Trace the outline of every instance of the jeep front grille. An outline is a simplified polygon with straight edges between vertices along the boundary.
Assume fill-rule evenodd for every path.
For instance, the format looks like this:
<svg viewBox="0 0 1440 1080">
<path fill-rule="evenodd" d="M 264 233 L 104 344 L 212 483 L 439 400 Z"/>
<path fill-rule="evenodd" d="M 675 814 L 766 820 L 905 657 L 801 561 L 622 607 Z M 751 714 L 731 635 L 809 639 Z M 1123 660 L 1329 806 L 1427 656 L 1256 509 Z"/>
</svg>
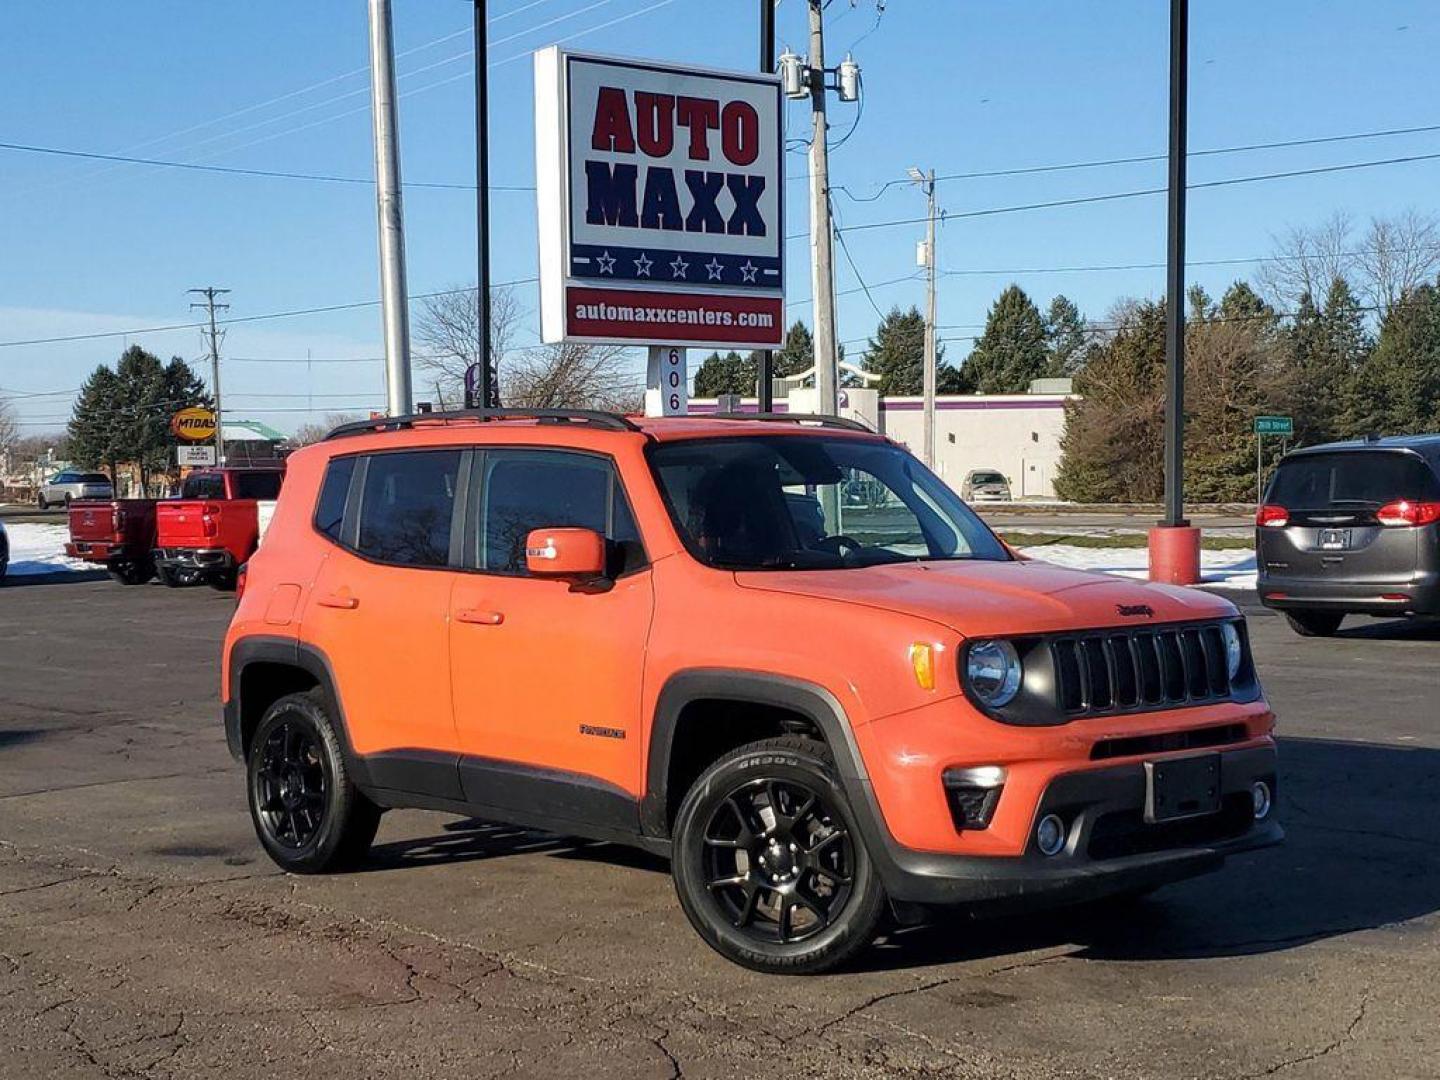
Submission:
<svg viewBox="0 0 1440 1080">
<path fill-rule="evenodd" d="M 1228 677 L 1224 639 L 1219 624 L 1200 624 L 1150 629 L 1109 630 L 1092 634 L 1058 637 L 1051 640 L 1058 705 L 1067 716 L 1085 716 L 1147 708 L 1188 705 L 1230 699 L 1232 688 Z"/>
</svg>

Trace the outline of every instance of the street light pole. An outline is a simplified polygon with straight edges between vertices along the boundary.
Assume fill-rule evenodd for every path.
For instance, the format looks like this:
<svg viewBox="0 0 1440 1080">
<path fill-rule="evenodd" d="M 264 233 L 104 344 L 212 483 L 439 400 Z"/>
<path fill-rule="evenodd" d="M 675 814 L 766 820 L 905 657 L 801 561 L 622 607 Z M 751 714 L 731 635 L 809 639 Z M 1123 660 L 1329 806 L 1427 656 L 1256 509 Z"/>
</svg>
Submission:
<svg viewBox="0 0 1440 1080">
<path fill-rule="evenodd" d="M 1185 234 L 1186 204 L 1188 0 L 1170 0 L 1170 87 L 1166 343 L 1165 465 L 1164 526 L 1185 527 L 1183 482 L 1184 376 Z"/>
<path fill-rule="evenodd" d="M 771 74 L 774 70 L 775 28 L 775 0 L 759 0 L 760 36 L 759 69 L 763 74 Z M 774 352 L 768 348 L 760 351 L 758 379 L 758 410 L 763 413 L 773 412 Z"/>
<path fill-rule="evenodd" d="M 412 408 L 410 344 L 398 130 L 390 0 L 369 0 L 369 17 L 373 123 L 376 172 L 382 313 L 386 361 L 387 411 L 392 416 L 408 414 Z"/>
<path fill-rule="evenodd" d="M 493 409 L 499 406 L 498 374 L 492 352 L 492 339 L 490 290 L 488 158 L 488 61 L 486 0 L 473 0 L 475 76 L 477 270 L 477 361 L 480 365 L 479 406 Z"/>
</svg>

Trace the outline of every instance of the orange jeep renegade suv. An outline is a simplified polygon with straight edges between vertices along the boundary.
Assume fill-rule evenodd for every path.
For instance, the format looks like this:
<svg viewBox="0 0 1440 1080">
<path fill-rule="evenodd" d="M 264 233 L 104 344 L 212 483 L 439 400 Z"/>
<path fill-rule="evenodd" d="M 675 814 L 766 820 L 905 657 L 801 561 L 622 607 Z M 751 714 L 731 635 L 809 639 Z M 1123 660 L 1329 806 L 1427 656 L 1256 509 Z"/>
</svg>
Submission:
<svg viewBox="0 0 1440 1080">
<path fill-rule="evenodd" d="M 604 413 L 495 411 L 361 421 L 292 456 L 271 529 L 247 568 L 224 652 L 223 696 L 229 747 L 247 766 L 249 804 L 261 844 L 287 871 L 323 872 L 362 857 L 386 808 L 423 807 L 631 845 L 669 855 L 680 903 L 701 937 L 731 960 L 766 971 L 813 972 L 833 966 L 867 945 L 887 914 L 912 922 L 934 906 L 1007 907 L 1132 895 L 1218 867 L 1225 855 L 1278 842 L 1273 716 L 1261 694 L 1242 621 L 1231 604 L 1201 592 L 1067 570 L 1017 558 L 950 490 L 902 447 L 845 420 L 797 417 L 628 419 Z"/>
</svg>

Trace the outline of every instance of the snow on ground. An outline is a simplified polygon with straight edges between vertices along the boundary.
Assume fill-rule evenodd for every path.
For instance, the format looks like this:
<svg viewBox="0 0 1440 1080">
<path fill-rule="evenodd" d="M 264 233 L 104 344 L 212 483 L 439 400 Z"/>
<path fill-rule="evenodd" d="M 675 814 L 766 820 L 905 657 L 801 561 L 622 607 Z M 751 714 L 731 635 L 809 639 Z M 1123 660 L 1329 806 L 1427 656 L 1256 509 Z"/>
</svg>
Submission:
<svg viewBox="0 0 1440 1080">
<path fill-rule="evenodd" d="M 1070 568 L 1100 571 L 1128 577 L 1144 579 L 1148 577 L 1148 556 L 1146 548 L 1090 548 L 1057 544 L 1022 548 L 1022 552 L 1031 558 Z M 1257 570 L 1254 550 L 1201 550 L 1202 583 L 1207 586 L 1226 589 L 1255 590 L 1257 581 Z"/>
<path fill-rule="evenodd" d="M 13 576 L 41 574 L 69 571 L 95 570 L 95 566 L 82 561 L 68 558 L 64 553 L 64 545 L 68 538 L 68 526 L 53 524 L 18 522 L 6 524 L 10 547 L 9 574 Z"/>
<path fill-rule="evenodd" d="M 63 546 L 68 537 L 67 526 L 24 522 L 8 525 L 11 549 L 10 574 L 20 575 L 96 569 L 93 565 L 65 557 Z M 1101 571 L 1141 579 L 1147 578 L 1147 553 L 1145 548 L 1090 548 L 1056 544 L 1021 549 L 1029 557 L 1071 568 Z M 1202 551 L 1202 575 L 1206 586 L 1230 589 L 1254 589 L 1256 585 L 1256 564 L 1253 550 L 1229 550 L 1225 551 Z"/>
</svg>

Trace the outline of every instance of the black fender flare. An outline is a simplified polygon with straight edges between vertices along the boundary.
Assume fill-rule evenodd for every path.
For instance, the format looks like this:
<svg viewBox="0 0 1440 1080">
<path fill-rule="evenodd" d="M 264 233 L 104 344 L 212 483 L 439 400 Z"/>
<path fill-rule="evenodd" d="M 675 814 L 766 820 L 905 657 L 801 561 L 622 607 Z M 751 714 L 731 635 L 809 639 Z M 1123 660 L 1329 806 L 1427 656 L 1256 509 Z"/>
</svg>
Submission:
<svg viewBox="0 0 1440 1080">
<path fill-rule="evenodd" d="M 256 663 L 274 663 L 302 670 L 314 679 L 323 692 L 330 715 L 335 719 L 348 771 L 356 783 L 363 789 L 370 785 L 369 770 L 363 757 L 356 754 L 350 739 L 343 704 L 338 693 L 331 664 L 323 651 L 292 638 L 276 635 L 252 635 L 238 639 L 231 648 L 228 659 L 230 699 L 224 702 L 224 716 L 228 749 L 237 761 L 244 761 L 242 689 L 244 668 Z"/>
<path fill-rule="evenodd" d="M 641 829 L 646 835 L 661 838 L 670 836 L 667 818 L 669 769 L 679 717 L 687 705 L 698 700 L 722 700 L 784 708 L 810 719 L 825 737 L 856 812 L 866 814 L 868 800 L 865 796 L 868 776 L 849 720 L 840 702 L 825 687 L 789 676 L 739 669 L 699 668 L 679 671 L 669 677 L 659 693 L 649 735 L 645 790 L 641 805 Z"/>
</svg>

